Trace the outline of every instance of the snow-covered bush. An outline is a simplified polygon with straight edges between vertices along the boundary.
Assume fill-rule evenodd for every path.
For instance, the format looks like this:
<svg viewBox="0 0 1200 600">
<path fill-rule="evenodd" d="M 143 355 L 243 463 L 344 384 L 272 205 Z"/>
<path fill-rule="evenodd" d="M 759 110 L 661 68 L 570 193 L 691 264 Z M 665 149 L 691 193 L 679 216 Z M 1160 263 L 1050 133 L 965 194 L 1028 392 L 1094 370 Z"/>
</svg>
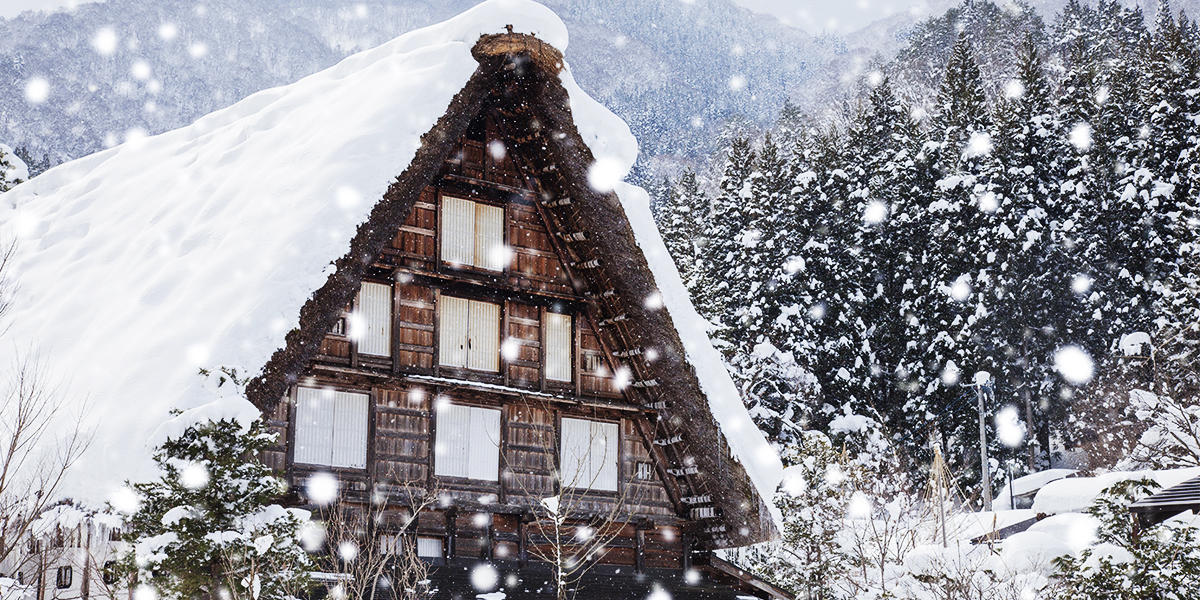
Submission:
<svg viewBox="0 0 1200 600">
<path fill-rule="evenodd" d="M 0 143 L 0 192 L 4 192 L 21 183 L 29 178 L 29 171 L 26 165 L 9 146 Z"/>
<path fill-rule="evenodd" d="M 313 562 L 300 544 L 300 529 L 310 516 L 306 511 L 284 508 L 274 502 L 284 493 L 285 485 L 257 457 L 275 441 L 260 420 L 247 427 L 231 419 L 192 425 L 157 449 L 153 457 L 161 472 L 157 480 L 132 485 L 140 504 L 128 519 L 130 552 L 124 559 L 125 570 L 137 573 L 140 583 L 151 586 L 161 597 L 175 599 L 203 598 L 282 600 L 303 596 Z"/>
<path fill-rule="evenodd" d="M 1077 555 L 1068 555 L 1058 559 L 1060 581 L 1050 596 L 1056 600 L 1179 600 L 1195 597 L 1200 586 L 1200 529 L 1188 522 L 1169 521 L 1140 531 L 1129 514 L 1129 504 L 1156 491 L 1158 485 L 1149 480 L 1128 480 L 1109 487 L 1087 511 L 1101 522 L 1097 532 L 1098 542 Z"/>
</svg>

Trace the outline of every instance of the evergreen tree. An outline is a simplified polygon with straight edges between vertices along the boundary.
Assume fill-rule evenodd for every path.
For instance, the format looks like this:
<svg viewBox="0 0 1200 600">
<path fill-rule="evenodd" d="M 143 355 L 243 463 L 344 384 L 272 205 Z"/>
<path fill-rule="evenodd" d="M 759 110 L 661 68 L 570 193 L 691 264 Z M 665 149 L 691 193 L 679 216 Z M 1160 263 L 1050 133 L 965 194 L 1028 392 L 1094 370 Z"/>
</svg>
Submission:
<svg viewBox="0 0 1200 600">
<path fill-rule="evenodd" d="M 28 179 L 29 177 L 29 170 L 24 161 L 14 153 L 12 149 L 4 144 L 0 144 L 0 192 L 5 192 Z"/>
<path fill-rule="evenodd" d="M 705 212 L 708 208 L 708 201 L 700 188 L 694 171 L 688 169 L 683 172 L 678 181 L 671 185 L 667 195 L 667 201 L 658 215 L 658 227 L 685 284 L 692 290 L 692 282 L 697 273 L 700 258 L 697 241 L 706 224 Z"/>
<path fill-rule="evenodd" d="M 287 600 L 304 594 L 313 565 L 299 542 L 300 526 L 307 521 L 308 512 L 283 508 L 274 503 L 285 492 L 285 484 L 257 457 L 275 442 L 275 434 L 268 433 L 260 420 L 247 428 L 229 419 L 190 426 L 179 435 L 164 442 L 153 454 L 161 475 L 156 480 L 132 485 L 141 498 L 140 508 L 128 519 L 127 540 L 133 545 L 124 562 L 127 569 L 166 598 L 181 598 Z"/>
<path fill-rule="evenodd" d="M 746 228 L 745 204 L 751 193 L 750 181 L 755 161 L 755 155 L 748 139 L 739 137 L 732 141 L 718 187 L 717 195 L 713 198 L 705 218 L 699 254 L 701 266 L 694 280 L 693 299 L 701 313 L 714 325 L 713 337 L 723 346 L 727 356 L 736 350 L 732 338 L 737 307 L 747 299 L 738 295 L 741 289 L 734 289 L 741 284 L 733 280 L 738 274 L 737 260 L 741 255 L 741 241 Z"/>
</svg>

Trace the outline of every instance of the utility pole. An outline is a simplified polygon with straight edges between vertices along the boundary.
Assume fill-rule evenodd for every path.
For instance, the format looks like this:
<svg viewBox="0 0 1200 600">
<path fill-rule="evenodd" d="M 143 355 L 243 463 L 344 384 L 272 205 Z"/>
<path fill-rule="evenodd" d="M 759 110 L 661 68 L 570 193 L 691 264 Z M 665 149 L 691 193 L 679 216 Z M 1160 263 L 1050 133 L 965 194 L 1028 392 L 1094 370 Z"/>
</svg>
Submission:
<svg viewBox="0 0 1200 600">
<path fill-rule="evenodd" d="M 983 370 L 975 374 L 974 383 L 968 387 L 975 387 L 977 396 L 981 465 L 983 507 L 985 511 L 992 511 L 992 494 L 990 476 L 990 470 L 986 432 L 985 405 L 985 396 L 992 391 L 991 375 Z"/>
</svg>

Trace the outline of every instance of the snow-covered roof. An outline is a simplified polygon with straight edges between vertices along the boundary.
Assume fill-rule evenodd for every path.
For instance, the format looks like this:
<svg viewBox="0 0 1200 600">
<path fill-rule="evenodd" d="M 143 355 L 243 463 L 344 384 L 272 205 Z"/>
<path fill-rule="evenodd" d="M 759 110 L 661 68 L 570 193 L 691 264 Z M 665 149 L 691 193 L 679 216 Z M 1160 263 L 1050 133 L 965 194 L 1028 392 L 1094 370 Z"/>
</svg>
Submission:
<svg viewBox="0 0 1200 600">
<path fill-rule="evenodd" d="M 1177 469 L 1111 472 L 1089 477 L 1071 477 L 1051 482 L 1040 489 L 1034 498 L 1032 510 L 1041 514 L 1054 514 L 1085 511 L 1105 489 L 1125 480 L 1149 479 L 1154 481 L 1164 488 L 1172 486 L 1200 475 L 1200 467 Z"/>
<path fill-rule="evenodd" d="M 437 122 L 478 66 L 470 51 L 480 36 L 510 24 L 564 51 L 568 42 L 566 27 L 549 9 L 528 0 L 489 0 L 450 20 L 405 35 L 289 85 L 260 92 L 183 128 L 135 141 L 59 166 L 0 197 L 0 239 L 18 240 L 14 277 L 19 284 L 0 361 L 9 366 L 17 356 L 35 352 L 68 399 L 87 404 L 97 439 L 66 490 L 77 498 L 103 500 L 126 478 L 144 478 L 150 469 L 147 448 L 171 430 L 169 410 L 189 409 L 188 418 L 257 415 L 257 410 L 240 395 L 198 375 L 201 368 L 233 367 L 244 375 L 256 375 L 297 325 L 300 308 L 325 281 L 374 205 L 421 148 L 421 136 Z M 646 192 L 621 182 L 614 187 L 715 417 L 762 498 L 771 497 L 781 472 L 780 460 L 750 419 L 720 357 L 707 338 L 705 321 L 696 313 L 651 218 Z M 605 169 L 627 174 L 637 156 L 637 144 L 625 123 L 581 90 L 567 68 L 560 75 L 579 134 Z"/>
<path fill-rule="evenodd" d="M 1073 469 L 1054 468 L 1035 472 L 1025 475 L 1005 484 L 996 495 L 993 501 L 994 506 L 1011 509 L 1011 496 L 1022 496 L 1033 493 L 1039 490 L 1050 482 L 1069 477 L 1079 472 Z M 1010 495 L 1010 485 L 1012 490 Z"/>
</svg>

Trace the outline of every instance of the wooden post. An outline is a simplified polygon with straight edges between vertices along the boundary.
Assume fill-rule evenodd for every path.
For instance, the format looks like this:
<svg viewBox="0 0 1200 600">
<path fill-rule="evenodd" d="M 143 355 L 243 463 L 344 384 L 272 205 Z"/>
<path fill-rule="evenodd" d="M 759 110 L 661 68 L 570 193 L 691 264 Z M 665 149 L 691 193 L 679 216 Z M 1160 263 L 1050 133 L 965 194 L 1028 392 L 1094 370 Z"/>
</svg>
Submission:
<svg viewBox="0 0 1200 600">
<path fill-rule="evenodd" d="M 528 529 L 527 524 L 528 514 L 523 514 L 519 517 L 518 524 L 518 566 L 524 567 L 528 559 L 528 548 L 527 543 Z"/>
<path fill-rule="evenodd" d="M 636 530 L 635 535 L 635 573 L 642 574 L 645 572 L 645 530 L 639 525 Z"/>
<path fill-rule="evenodd" d="M 685 576 L 688 571 L 692 568 L 692 556 L 691 556 L 693 544 L 692 535 L 689 533 L 682 536 L 682 554 L 681 558 L 682 570 Z"/>
<path fill-rule="evenodd" d="M 445 557 L 448 561 L 455 555 L 456 526 L 457 508 L 451 507 L 445 511 L 445 528 L 446 530 Z"/>
</svg>

